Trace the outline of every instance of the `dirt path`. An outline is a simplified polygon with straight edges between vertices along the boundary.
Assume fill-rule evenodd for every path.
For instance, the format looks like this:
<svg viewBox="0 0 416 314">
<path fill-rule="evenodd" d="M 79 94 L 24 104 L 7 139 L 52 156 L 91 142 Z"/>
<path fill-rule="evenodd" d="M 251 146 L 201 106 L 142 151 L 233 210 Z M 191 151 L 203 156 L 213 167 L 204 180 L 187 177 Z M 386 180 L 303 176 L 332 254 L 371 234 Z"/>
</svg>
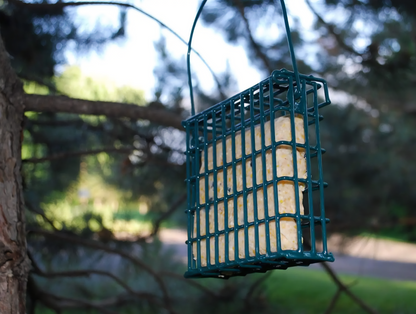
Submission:
<svg viewBox="0 0 416 314">
<path fill-rule="evenodd" d="M 332 235 L 328 241 L 328 245 L 331 252 L 333 252 L 336 260 L 330 265 L 339 273 L 350 274 L 360 276 L 365 276 L 399 280 L 412 280 L 416 281 L 416 245 L 369 237 L 358 237 L 350 239 L 346 239 L 339 235 Z M 177 253 L 178 258 L 186 262 L 187 254 L 187 248 L 185 244 L 186 234 L 184 230 L 165 229 L 160 231 L 160 239 Z M 320 264 L 310 265 L 310 269 L 321 269 Z"/>
<path fill-rule="evenodd" d="M 328 247 L 334 252 L 356 257 L 360 257 L 370 259 L 381 261 L 387 261 L 407 263 L 411 263 L 416 264 L 416 244 L 404 243 L 390 240 L 380 239 L 372 237 L 364 237 L 346 238 L 340 235 L 335 234 L 330 237 L 328 241 Z"/>
</svg>

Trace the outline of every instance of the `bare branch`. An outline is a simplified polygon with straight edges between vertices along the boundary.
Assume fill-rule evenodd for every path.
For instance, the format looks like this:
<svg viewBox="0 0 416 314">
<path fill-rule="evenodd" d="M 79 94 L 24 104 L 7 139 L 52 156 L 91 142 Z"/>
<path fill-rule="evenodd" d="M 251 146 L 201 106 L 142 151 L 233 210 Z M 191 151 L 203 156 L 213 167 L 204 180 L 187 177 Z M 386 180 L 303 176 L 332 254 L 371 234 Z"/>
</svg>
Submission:
<svg viewBox="0 0 416 314">
<path fill-rule="evenodd" d="M 183 130 L 181 122 L 182 120 L 181 116 L 165 110 L 154 109 L 149 107 L 145 107 L 132 104 L 126 104 L 114 102 L 94 101 L 79 99 L 75 99 L 64 96 L 52 95 L 46 95 L 24 94 L 23 98 L 25 105 L 25 111 L 52 112 L 61 112 L 78 114 L 103 115 L 110 117 L 142 119 L 161 125 L 178 129 Z"/>
<path fill-rule="evenodd" d="M 323 262 L 325 263 L 321 263 L 321 265 L 329 275 L 334 282 L 337 286 L 339 290 L 344 292 L 365 311 L 372 314 L 378 314 L 378 312 L 369 306 L 363 301 L 349 290 L 347 286 L 343 284 L 332 269 L 328 264 L 329 263 Z"/>
<path fill-rule="evenodd" d="M 331 301 L 326 311 L 325 310 L 325 314 L 330 314 L 333 310 L 335 306 L 337 301 L 344 290 L 338 286 L 337 291 L 331 300 Z M 356 279 L 355 281 L 346 286 L 348 288 L 350 288 L 358 282 Z"/>
<path fill-rule="evenodd" d="M 369 313 L 372 314 L 378 314 L 378 312 L 369 306 L 363 301 L 358 297 L 350 291 L 349 286 L 343 284 L 329 264 L 325 262 L 319 264 L 321 264 L 321 265 L 328 274 L 332 280 L 336 285 L 340 292 L 344 292 L 355 302 L 363 309 Z M 304 245 L 306 249 L 310 249 L 311 248 L 311 244 L 309 240 L 305 238 L 304 239 Z"/>
<path fill-rule="evenodd" d="M 107 153 L 113 152 L 118 153 L 127 154 L 131 153 L 134 149 L 135 148 L 117 148 L 111 147 L 109 148 L 105 148 L 93 150 L 86 151 L 82 151 L 66 152 L 40 158 L 33 158 L 23 159 L 22 162 L 27 163 L 38 163 L 55 160 L 74 157 L 78 157 L 88 155 L 92 155 L 102 153 L 104 152 Z"/>
<path fill-rule="evenodd" d="M 27 231 L 28 232 L 45 236 L 57 239 L 74 243 L 91 248 L 101 250 L 112 254 L 116 254 L 130 261 L 138 266 L 143 269 L 151 275 L 158 284 L 162 292 L 166 309 L 171 313 L 174 313 L 170 305 L 170 301 L 167 289 L 161 277 L 157 274 L 158 273 L 139 259 L 121 250 L 117 249 L 111 248 L 97 241 L 89 240 L 59 232 L 50 232 L 45 230 L 37 229 L 32 229 Z"/>
</svg>

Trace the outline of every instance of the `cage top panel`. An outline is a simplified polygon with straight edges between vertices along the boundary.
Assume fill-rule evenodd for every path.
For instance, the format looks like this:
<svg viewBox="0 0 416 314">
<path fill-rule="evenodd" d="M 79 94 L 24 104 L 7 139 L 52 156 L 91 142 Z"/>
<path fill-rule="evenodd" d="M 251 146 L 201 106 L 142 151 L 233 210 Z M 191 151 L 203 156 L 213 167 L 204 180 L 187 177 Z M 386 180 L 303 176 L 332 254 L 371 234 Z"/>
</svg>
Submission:
<svg viewBox="0 0 416 314">
<path fill-rule="evenodd" d="M 203 119 L 204 116 L 207 115 L 211 116 L 213 111 L 220 108 L 224 106 L 229 106 L 231 101 L 238 102 L 240 101 L 241 95 L 247 95 L 254 91 L 258 91 L 260 86 L 268 86 L 270 78 L 272 79 L 273 85 L 273 90 L 280 90 L 281 92 L 289 90 L 289 83 L 296 87 L 295 73 L 291 71 L 284 69 L 276 70 L 267 78 L 255 85 L 203 111 L 195 115 L 190 117 L 182 122 L 183 126 L 186 127 L 189 122 Z M 301 85 L 316 85 L 316 89 L 324 88 L 324 100 L 318 107 L 320 108 L 329 104 L 330 104 L 326 80 L 309 75 L 300 74 Z M 258 93 L 253 96 L 258 98 Z"/>
</svg>

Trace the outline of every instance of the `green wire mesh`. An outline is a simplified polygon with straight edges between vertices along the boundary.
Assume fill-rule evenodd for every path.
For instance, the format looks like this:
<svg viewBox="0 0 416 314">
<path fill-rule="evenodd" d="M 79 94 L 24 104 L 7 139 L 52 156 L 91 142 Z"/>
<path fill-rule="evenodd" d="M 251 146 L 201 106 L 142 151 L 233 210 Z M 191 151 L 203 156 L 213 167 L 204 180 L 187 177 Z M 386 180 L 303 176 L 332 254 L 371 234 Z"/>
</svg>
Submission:
<svg viewBox="0 0 416 314">
<path fill-rule="evenodd" d="M 225 278 L 276 269 L 285 269 L 292 266 L 307 266 L 312 263 L 335 260 L 327 248 L 326 223 L 324 204 L 324 188 L 327 184 L 323 181 L 322 166 L 322 155 L 324 151 L 321 147 L 319 136 L 319 121 L 323 119 L 318 110 L 330 103 L 326 81 L 311 76 L 299 75 L 300 87 L 296 82 L 295 74 L 286 70 L 274 71 L 270 77 L 256 85 L 184 121 L 183 125 L 186 130 L 186 138 L 188 209 L 188 270 L 184 277 L 214 277 Z M 277 176 L 278 167 L 274 166 L 272 178 L 267 175 L 266 156 L 272 156 L 272 165 L 276 165 L 279 148 L 292 148 L 293 176 Z M 295 213 L 280 213 L 279 208 L 279 182 L 293 182 L 296 208 Z M 296 223 L 296 249 L 282 249 L 281 221 L 290 220 Z M 275 122 L 282 116 L 290 119 L 291 140 L 276 141 Z M 306 162 L 306 178 L 299 178 L 298 173 L 299 161 L 298 150 L 304 151 Z M 298 142 L 295 126 L 295 117 L 303 119 L 304 144 Z M 299 183 L 305 187 L 302 204 L 299 188 Z M 262 159 L 261 169 L 248 169 L 258 167 L 258 163 L 251 160 Z M 321 231 L 320 245 L 316 234 L 319 227 Z M 274 247 L 271 239 L 273 231 L 277 242 Z M 238 212 L 238 203 L 243 204 L 243 212 Z M 318 89 L 323 89 L 323 97 L 318 97 Z M 260 127 L 261 137 L 256 137 L 255 132 Z M 252 211 L 247 210 L 251 197 L 252 201 Z M 270 134 L 271 142 L 267 146 L 265 140 Z M 247 155 L 247 142 L 252 151 Z M 270 198 L 271 192 L 274 203 L 268 204 Z M 310 248 L 305 243 L 304 238 L 310 242 Z M 260 189 L 264 197 L 258 198 Z M 237 176 L 239 166 L 242 172 Z M 260 171 L 260 178 L 255 178 Z M 246 175 L 252 173 L 251 179 Z M 304 206 L 305 213 L 300 212 Z"/>
</svg>

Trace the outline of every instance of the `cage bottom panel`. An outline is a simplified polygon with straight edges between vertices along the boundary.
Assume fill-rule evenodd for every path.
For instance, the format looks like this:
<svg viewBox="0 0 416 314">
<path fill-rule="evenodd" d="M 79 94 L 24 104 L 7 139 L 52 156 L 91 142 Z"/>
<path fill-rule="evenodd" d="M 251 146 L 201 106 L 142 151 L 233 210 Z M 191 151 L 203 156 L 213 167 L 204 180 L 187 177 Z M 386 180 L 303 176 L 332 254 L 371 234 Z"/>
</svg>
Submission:
<svg viewBox="0 0 416 314">
<path fill-rule="evenodd" d="M 309 254 L 296 258 L 292 258 L 300 255 L 300 253 L 292 253 L 290 254 L 279 254 L 279 257 L 254 258 L 247 260 L 227 263 L 223 263 L 218 265 L 213 265 L 206 267 L 190 269 L 184 274 L 185 278 L 218 278 L 227 279 L 236 276 L 244 276 L 251 273 L 263 273 L 270 270 L 279 269 L 284 270 L 290 267 L 298 266 L 302 266 L 306 267 L 312 264 L 320 262 L 333 262 L 334 258 L 331 253 L 325 254 L 321 253 L 313 254 Z"/>
</svg>

